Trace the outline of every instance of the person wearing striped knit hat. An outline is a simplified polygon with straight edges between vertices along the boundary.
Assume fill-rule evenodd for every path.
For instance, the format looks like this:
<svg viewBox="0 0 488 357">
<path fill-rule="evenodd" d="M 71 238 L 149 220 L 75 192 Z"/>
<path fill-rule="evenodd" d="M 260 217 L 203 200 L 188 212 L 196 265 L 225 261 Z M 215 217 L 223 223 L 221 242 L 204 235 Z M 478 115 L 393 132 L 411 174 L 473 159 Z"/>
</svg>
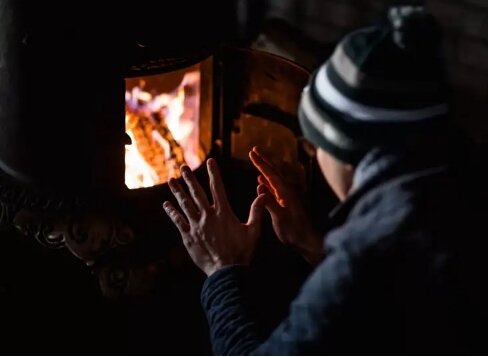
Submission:
<svg viewBox="0 0 488 357">
<path fill-rule="evenodd" d="M 323 243 L 313 243 L 316 236 L 309 227 L 304 211 L 278 172 L 258 149 L 252 150 L 251 159 L 262 175 L 248 224 L 242 225 L 230 210 L 215 162 L 209 162 L 210 185 L 215 204 L 211 207 L 190 170 L 184 168 L 183 177 L 189 188 L 190 196 L 173 181 L 170 185 L 183 210 L 179 212 L 169 203 L 165 203 L 165 210 L 181 232 L 184 244 L 193 260 L 208 276 L 202 291 L 202 305 L 208 319 L 213 349 L 216 354 L 298 355 L 433 354 L 487 354 L 483 324 L 488 321 L 486 308 L 488 297 L 485 292 L 487 239 L 479 234 L 484 231 L 484 203 L 478 199 L 476 186 L 461 164 L 468 159 L 461 155 L 461 136 L 450 123 L 442 59 L 439 53 L 440 33 L 433 18 L 422 7 L 398 6 L 390 9 L 385 23 L 352 32 L 341 41 L 330 59 L 315 72 L 303 93 L 299 109 L 299 120 L 306 138 L 317 147 L 317 160 L 324 176 L 342 203 L 328 218 L 329 228 Z M 260 217 L 264 209 L 270 212 L 276 236 L 316 266 L 291 305 L 288 316 L 270 333 L 260 328 L 258 315 L 249 300 L 248 266 L 259 232 Z"/>
<path fill-rule="evenodd" d="M 328 181 L 342 200 L 347 196 L 347 184 L 352 182 L 352 166 L 356 166 L 373 148 L 386 148 L 403 150 L 422 137 L 444 134 L 449 125 L 446 86 L 444 82 L 444 68 L 439 49 L 440 33 L 433 18 L 425 13 L 423 7 L 394 7 L 388 14 L 390 26 L 374 27 L 359 30 L 347 36 L 337 47 L 331 58 L 316 71 L 309 85 L 304 89 L 299 110 L 300 123 L 305 136 L 321 150 L 318 154 L 325 158 L 319 161 L 328 165 L 331 156 L 343 163 L 343 175 L 349 176 L 349 180 L 342 180 L 345 187 L 335 187 L 342 184 L 333 179 Z M 326 176 L 335 170 L 324 169 Z"/>
</svg>

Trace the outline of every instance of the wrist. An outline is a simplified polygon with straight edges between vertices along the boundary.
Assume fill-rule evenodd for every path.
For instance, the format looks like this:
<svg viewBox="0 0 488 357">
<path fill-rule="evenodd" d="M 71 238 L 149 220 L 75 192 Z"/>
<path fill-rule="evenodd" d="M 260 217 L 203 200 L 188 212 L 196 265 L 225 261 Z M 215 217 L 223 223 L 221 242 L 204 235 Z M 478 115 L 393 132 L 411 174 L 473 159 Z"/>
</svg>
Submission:
<svg viewBox="0 0 488 357">
<path fill-rule="evenodd" d="M 234 267 L 241 267 L 248 266 L 245 264 L 217 264 L 219 265 L 214 265 L 214 266 L 205 270 L 204 271 L 208 278 L 214 274 L 222 270 Z"/>
<path fill-rule="evenodd" d="M 207 269 L 204 270 L 204 272 L 206 275 L 208 277 L 212 276 L 212 275 L 221 270 L 225 268 L 225 266 L 214 266 L 214 267 Z"/>
</svg>

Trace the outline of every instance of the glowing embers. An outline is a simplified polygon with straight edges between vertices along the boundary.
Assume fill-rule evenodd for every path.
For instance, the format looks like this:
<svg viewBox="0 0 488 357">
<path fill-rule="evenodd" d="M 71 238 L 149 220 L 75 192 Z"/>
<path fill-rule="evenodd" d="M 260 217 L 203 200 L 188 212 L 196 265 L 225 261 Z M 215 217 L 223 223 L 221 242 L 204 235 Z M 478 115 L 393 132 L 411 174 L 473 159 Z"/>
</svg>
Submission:
<svg viewBox="0 0 488 357">
<path fill-rule="evenodd" d="M 149 187 L 167 182 L 171 177 L 180 177 L 179 167 L 186 162 L 194 170 L 204 161 L 204 154 L 200 146 L 199 139 L 200 76 L 200 71 L 197 65 L 188 70 L 154 76 L 126 79 L 126 132 L 131 139 L 132 144 L 126 146 L 125 155 L 125 185 L 131 189 Z"/>
</svg>

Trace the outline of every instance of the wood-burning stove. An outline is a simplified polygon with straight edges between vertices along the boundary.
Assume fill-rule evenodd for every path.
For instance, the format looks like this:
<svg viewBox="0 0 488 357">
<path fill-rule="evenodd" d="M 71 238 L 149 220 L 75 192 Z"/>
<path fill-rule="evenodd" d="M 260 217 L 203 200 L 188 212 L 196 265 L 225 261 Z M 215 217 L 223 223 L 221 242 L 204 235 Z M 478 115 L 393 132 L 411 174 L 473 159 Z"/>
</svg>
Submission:
<svg viewBox="0 0 488 357">
<path fill-rule="evenodd" d="M 175 14 L 184 14 L 183 23 L 199 30 L 187 35 L 174 33 L 183 22 L 169 17 L 157 24 L 153 15 L 125 9 L 110 27 L 105 23 L 110 9 L 99 9 L 99 13 L 92 13 L 88 4 L 77 3 L 64 18 L 58 18 L 49 3 L 44 6 L 4 0 L 0 21 L 4 37 L 0 75 L 0 223 L 6 227 L 13 225 L 25 235 L 50 248 L 65 248 L 96 271 L 103 293 L 111 297 L 144 293 L 158 285 L 167 268 L 184 267 L 186 262 L 175 230 L 162 213 L 161 203 L 171 197 L 166 183 L 169 177 L 179 175 L 179 165 L 188 163 L 205 183 L 205 172 L 201 164 L 209 155 L 218 158 L 228 181 L 239 177 L 244 185 L 243 176 L 233 169 L 236 165 L 253 177 L 247 162 L 247 153 L 252 146 L 258 144 L 285 163 L 290 173 L 297 169 L 299 149 L 296 110 L 300 93 L 307 80 L 308 74 L 297 65 L 273 56 L 253 51 L 222 46 L 222 27 L 215 26 L 215 10 L 191 3 L 202 14 L 192 16 L 181 4 L 170 7 Z M 232 195 L 244 203 L 246 189 L 239 187 Z M 89 14 L 93 15 L 89 27 L 85 20 Z"/>
<path fill-rule="evenodd" d="M 14 282 L 0 275 L 0 298 L 14 290 L 9 301 L 13 304 L 9 336 L 16 336 L 16 323 L 27 315 L 33 332 L 24 332 L 24 324 L 17 327 L 38 345 L 54 340 L 52 331 L 56 328 L 56 346 L 73 346 L 80 334 L 99 342 L 86 341 L 86 346 L 104 345 L 108 352 L 127 352 L 127 344 L 137 343 L 137 351 L 148 351 L 163 332 L 167 334 L 162 351 L 173 351 L 182 335 L 205 339 L 204 321 L 199 315 L 198 292 L 202 277 L 197 274 L 181 244 L 177 231 L 163 213 L 161 203 L 172 197 L 165 181 L 169 171 L 176 176 L 179 162 L 191 163 L 201 183 L 207 184 L 205 167 L 197 165 L 211 155 L 220 162 L 231 204 L 243 219 L 255 194 L 256 173 L 246 158 L 251 146 L 258 144 L 281 164 L 287 175 L 303 188 L 321 185 L 314 162 L 300 144 L 300 132 L 296 116 L 299 97 L 309 74 L 296 64 L 268 54 L 222 45 L 232 30 L 231 16 L 222 16 L 232 1 L 220 0 L 209 6 L 203 1 L 157 2 L 142 0 L 135 4 L 104 7 L 91 1 L 68 3 L 0 0 L 0 105 L 0 231 L 13 237 L 5 254 L 11 275 L 22 277 Z M 152 182 L 145 181 L 145 177 L 127 178 L 126 172 L 131 163 L 131 145 L 138 145 L 138 158 L 155 173 Z M 199 125 L 187 134 L 198 144 L 193 157 L 185 157 L 181 133 L 174 133 L 174 127 L 183 118 Z M 142 146 L 157 144 L 156 158 L 153 162 Z M 165 321 L 154 328 L 145 326 L 154 317 Z M 157 169 L 158 157 L 166 160 L 164 170 Z M 120 298 L 110 305 L 104 305 L 107 298 Z M 25 238 L 17 237 L 12 231 L 20 231 Z M 73 255 L 89 266 L 80 265 Z M 190 31 L 180 31 L 181 26 L 189 27 Z M 202 351 L 197 347 L 189 353 Z M 104 298 L 98 299 L 100 289 Z"/>
</svg>

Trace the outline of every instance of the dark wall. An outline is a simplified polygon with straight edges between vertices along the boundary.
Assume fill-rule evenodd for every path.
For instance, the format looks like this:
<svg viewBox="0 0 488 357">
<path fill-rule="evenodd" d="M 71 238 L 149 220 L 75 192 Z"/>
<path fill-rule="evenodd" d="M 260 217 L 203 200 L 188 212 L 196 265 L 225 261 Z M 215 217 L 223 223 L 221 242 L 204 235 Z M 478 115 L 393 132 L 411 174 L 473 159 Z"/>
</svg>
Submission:
<svg viewBox="0 0 488 357">
<path fill-rule="evenodd" d="M 476 141 L 483 144 L 488 144 L 488 0 L 426 0 L 427 7 L 434 13 L 445 32 L 445 50 L 448 74 L 453 91 L 451 103 L 456 121 L 471 134 Z M 369 23 L 378 18 L 388 5 L 396 2 L 392 0 L 267 0 L 267 19 L 277 18 L 284 20 L 309 39 L 323 45 L 334 43 L 350 30 Z M 303 46 L 303 40 L 291 36 L 287 47 Z M 305 59 L 307 65 L 314 62 L 305 56 L 295 56 L 295 60 Z"/>
</svg>

